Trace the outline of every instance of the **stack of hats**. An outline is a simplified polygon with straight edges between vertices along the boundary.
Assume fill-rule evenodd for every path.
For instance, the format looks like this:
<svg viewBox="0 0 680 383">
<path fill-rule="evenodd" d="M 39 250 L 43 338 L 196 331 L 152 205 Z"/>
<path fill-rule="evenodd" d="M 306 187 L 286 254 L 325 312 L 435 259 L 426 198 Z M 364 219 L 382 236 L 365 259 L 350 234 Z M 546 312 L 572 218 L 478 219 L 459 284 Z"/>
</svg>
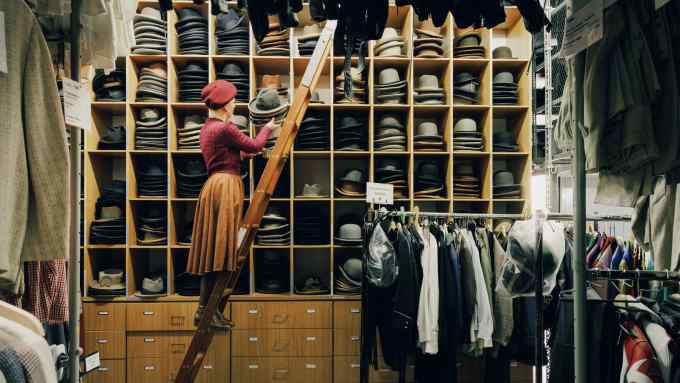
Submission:
<svg viewBox="0 0 680 383">
<path fill-rule="evenodd" d="M 493 50 L 492 55 L 493 59 L 514 59 L 513 54 L 511 48 L 507 46 L 499 46 Z"/>
<path fill-rule="evenodd" d="M 375 170 L 375 181 L 379 183 L 393 184 L 393 198 L 408 198 L 408 183 L 405 168 L 402 162 L 397 159 L 391 158 L 383 159 Z"/>
<path fill-rule="evenodd" d="M 125 124 L 125 117 L 121 115 L 113 115 L 111 121 L 111 125 L 100 139 L 98 143 L 98 150 L 124 150 L 126 141 Z"/>
<path fill-rule="evenodd" d="M 365 196 L 366 179 L 362 170 L 358 169 L 351 169 L 346 171 L 342 177 L 338 179 L 336 186 L 336 191 L 341 197 L 356 198 L 361 198 Z"/>
<path fill-rule="evenodd" d="M 476 31 L 472 31 L 458 36 L 455 42 L 454 57 L 459 58 L 485 58 L 485 48 L 482 44 L 482 38 L 480 32 Z"/>
<path fill-rule="evenodd" d="M 255 292 L 266 294 L 277 294 L 286 293 L 290 291 L 289 270 L 289 254 L 270 250 L 266 250 L 261 254 L 256 257 Z"/>
<path fill-rule="evenodd" d="M 318 275 L 308 275 L 298 279 L 296 283 L 295 289 L 295 293 L 301 295 L 322 295 L 331 293 L 328 286 L 324 283 Z"/>
<path fill-rule="evenodd" d="M 240 131 L 247 136 L 251 136 L 250 135 L 248 124 L 248 118 L 242 115 L 233 115 L 231 119 L 231 121 L 239 130 Z"/>
<path fill-rule="evenodd" d="M 107 74 L 102 70 L 97 70 L 92 82 L 92 87 L 95 94 L 95 100 L 99 101 L 118 102 L 126 100 L 126 78 L 124 70 L 117 68 L 115 70 Z"/>
<path fill-rule="evenodd" d="M 394 68 L 387 68 L 380 71 L 377 84 L 374 87 L 375 93 L 374 95 L 377 103 L 388 104 L 386 103 L 397 104 L 401 104 L 405 103 L 407 88 L 407 80 L 401 80 L 398 70 Z"/>
<path fill-rule="evenodd" d="M 257 92 L 259 92 L 263 89 L 268 88 L 276 90 L 279 96 L 282 100 L 287 101 L 288 99 L 288 87 L 283 85 L 281 78 L 281 75 L 276 74 L 276 75 L 271 74 L 267 74 L 262 76 L 261 82 Z"/>
<path fill-rule="evenodd" d="M 441 164 L 435 160 L 424 160 L 419 164 L 415 178 L 415 187 L 414 198 L 439 198 L 444 190 L 444 183 L 441 168 Z"/>
<path fill-rule="evenodd" d="M 384 114 L 380 119 L 377 126 L 374 139 L 374 149 L 377 151 L 406 151 L 406 145 L 407 141 L 406 134 L 406 129 L 404 125 L 400 120 L 399 116 L 395 114 Z"/>
<path fill-rule="evenodd" d="M 304 245 L 324 245 L 330 243 L 328 224 L 328 210 L 319 206 L 316 208 L 309 208 L 300 209 L 296 212 L 294 229 L 295 231 L 295 244 Z"/>
<path fill-rule="evenodd" d="M 436 122 L 432 121 L 422 121 L 417 125 L 414 137 L 414 149 L 418 151 L 441 151 L 445 150 L 445 143 L 443 137 L 440 133 Z"/>
<path fill-rule="evenodd" d="M 147 276 L 143 278 L 142 283 L 141 289 L 133 294 L 140 298 L 152 298 L 164 296 L 166 295 L 166 286 L 167 286 L 165 274 L 160 272 L 150 272 Z"/>
<path fill-rule="evenodd" d="M 342 104 L 349 103 L 366 103 L 367 97 L 367 82 L 362 79 L 363 72 L 354 67 L 350 67 L 351 89 L 351 97 L 345 94 L 345 73 L 341 72 L 335 79 L 335 95 L 336 103 Z"/>
<path fill-rule="evenodd" d="M 223 67 L 221 71 L 216 74 L 217 79 L 227 80 L 235 86 L 237 90 L 236 99 L 237 102 L 248 102 L 249 98 L 249 74 L 245 72 L 239 64 L 235 63 L 226 63 Z"/>
<path fill-rule="evenodd" d="M 205 117 L 200 114 L 193 114 L 184 116 L 184 122 L 182 127 L 177 129 L 177 144 L 178 150 L 196 150 L 200 149 L 200 132 L 205 122 Z"/>
<path fill-rule="evenodd" d="M 432 20 L 428 18 L 421 23 L 420 27 L 415 29 L 416 38 L 414 40 L 414 56 L 418 58 L 440 58 L 444 57 L 444 39 L 440 28 L 433 25 Z"/>
<path fill-rule="evenodd" d="M 479 103 L 480 95 L 480 84 L 479 77 L 475 74 L 467 72 L 460 72 L 454 76 L 454 87 L 453 92 L 454 102 L 465 104 L 475 104 Z"/>
<path fill-rule="evenodd" d="M 201 90 L 208 84 L 208 69 L 203 66 L 203 63 L 199 62 L 189 62 L 182 69 L 178 71 L 179 91 L 179 101 L 184 102 L 202 102 Z"/>
<path fill-rule="evenodd" d="M 139 79 L 137 86 L 136 101 L 141 102 L 165 102 L 167 99 L 167 71 L 166 64 L 162 62 L 158 62 L 154 63 L 148 64 L 141 68 Z"/>
<path fill-rule="evenodd" d="M 494 162 L 494 167 L 501 169 L 496 171 L 495 170 L 493 178 L 493 197 L 497 199 L 506 199 L 521 198 L 521 185 L 516 183 L 514 173 L 507 169 L 507 164 L 500 162 Z"/>
<path fill-rule="evenodd" d="M 276 125 L 266 144 L 266 148 L 272 148 L 281 131 L 281 125 L 287 114 L 289 107 L 288 103 L 281 100 L 276 90 L 267 87 L 260 90 L 256 98 L 250 102 L 249 106 L 250 122 L 254 125 L 257 132 L 273 118 Z"/>
<path fill-rule="evenodd" d="M 516 141 L 514 133 L 510 131 L 504 130 L 499 130 L 494 132 L 493 137 L 493 150 L 497 152 L 515 152 L 519 151 L 519 147 Z"/>
<path fill-rule="evenodd" d="M 141 159 L 143 161 L 140 168 L 137 173 L 137 192 L 140 197 L 162 197 L 167 196 L 167 172 L 166 163 L 162 160 L 155 158 L 146 157 Z"/>
<path fill-rule="evenodd" d="M 386 27 L 383 32 L 382 36 L 376 43 L 374 49 L 374 56 L 379 57 L 405 57 L 405 43 L 403 38 L 396 29 L 390 27 Z"/>
<path fill-rule="evenodd" d="M 416 104 L 431 105 L 440 105 L 445 103 L 446 99 L 445 90 L 440 85 L 438 76 L 425 74 L 419 76 L 417 86 L 414 90 L 414 100 Z"/>
<path fill-rule="evenodd" d="M 309 150 L 324 151 L 329 150 L 330 146 L 329 135 L 330 127 L 327 114 L 316 111 L 308 111 L 301 123 L 299 132 L 295 141 L 295 150 Z"/>
<path fill-rule="evenodd" d="M 256 240 L 256 244 L 260 245 L 279 246 L 290 245 L 290 235 L 291 233 L 290 226 L 286 217 L 282 215 L 279 209 L 274 206 L 270 206 L 266 214 L 262 218 L 262 220 L 257 232 Z"/>
<path fill-rule="evenodd" d="M 163 203 L 150 203 L 145 205 L 143 209 L 139 209 L 139 222 L 137 222 L 137 233 L 138 237 L 137 241 L 139 245 L 152 246 L 165 245 L 167 242 L 167 211 Z"/>
<path fill-rule="evenodd" d="M 317 198 L 328 197 L 324 190 L 324 187 L 320 184 L 312 183 L 314 184 L 307 184 L 305 183 L 300 194 L 297 196 L 300 198 Z"/>
<path fill-rule="evenodd" d="M 201 276 L 195 275 L 185 272 L 184 272 L 175 276 L 175 291 L 178 295 L 185 296 L 199 296 L 200 294 Z M 247 267 L 247 261 L 246 264 Z"/>
<path fill-rule="evenodd" d="M 336 275 L 334 292 L 341 295 L 359 295 L 361 292 L 362 270 L 362 260 L 358 257 L 349 257 L 342 262 L 338 262 L 336 266 Z"/>
<path fill-rule="evenodd" d="M 481 192 L 481 181 L 476 171 L 474 164 L 470 161 L 461 161 L 456 163 L 454 167 L 453 186 L 453 194 L 455 198 L 480 198 Z"/>
<path fill-rule="evenodd" d="M 93 280 L 88 288 L 88 294 L 92 296 L 100 297 L 110 297 L 125 296 L 125 278 L 123 270 L 119 269 L 107 269 L 99 272 L 98 275 L 98 280 Z"/>
<path fill-rule="evenodd" d="M 166 54 L 167 46 L 167 22 L 163 20 L 161 11 L 155 8 L 150 7 L 146 7 L 142 9 L 140 14 L 135 15 L 133 20 L 135 39 L 135 45 L 131 48 L 133 54 L 152 55 L 162 55 Z"/>
<path fill-rule="evenodd" d="M 518 85 L 514 79 L 514 75 L 510 72 L 498 72 L 493 79 L 493 104 L 508 105 L 517 104 L 518 100 Z"/>
<path fill-rule="evenodd" d="M 261 41 L 257 43 L 257 56 L 290 56 L 289 37 L 288 29 L 279 30 L 279 24 L 271 23 L 270 26 L 269 31 Z"/>
<path fill-rule="evenodd" d="M 462 118 L 456 122 L 454 126 L 453 140 L 454 150 L 467 151 L 482 151 L 484 148 L 484 141 L 482 133 L 478 131 L 478 124 L 473 118 Z"/>
<path fill-rule="evenodd" d="M 126 243 L 126 228 L 125 211 L 126 185 L 124 181 L 114 181 L 108 186 L 104 187 L 102 194 L 97 200 L 95 207 L 95 218 L 90 227 L 90 244 L 122 244 Z"/>
<path fill-rule="evenodd" d="M 179 44 L 178 48 L 179 54 L 206 55 L 209 53 L 208 30 L 208 21 L 206 17 L 201 14 L 198 10 L 191 8 L 184 8 L 182 9 L 176 9 L 178 20 L 175 26 L 176 31 L 178 35 Z"/>
<path fill-rule="evenodd" d="M 357 117 L 350 115 L 337 115 L 337 123 L 334 129 L 335 133 L 335 150 L 359 151 L 367 149 L 367 142 L 365 133 L 366 121 L 360 121 Z"/>
<path fill-rule="evenodd" d="M 167 118 L 159 108 L 144 108 L 139 111 L 135 129 L 135 150 L 165 150 L 167 147 L 167 131 L 168 125 Z"/>
<path fill-rule="evenodd" d="M 303 30 L 303 34 L 297 38 L 299 55 L 303 56 L 311 56 L 316 46 L 321 33 L 321 29 L 318 24 L 311 24 L 313 25 L 304 26 Z"/>
<path fill-rule="evenodd" d="M 194 159 L 189 159 L 182 162 L 176 172 L 177 189 L 176 192 L 178 198 L 196 198 L 199 196 L 202 186 L 208 178 L 208 173 L 203 160 L 199 158 Z"/>
<path fill-rule="evenodd" d="M 215 32 L 217 44 L 217 53 L 220 55 L 249 55 L 249 32 L 246 15 L 242 15 L 237 9 L 231 8 L 226 12 L 219 13 L 216 18 L 216 30 Z"/>
</svg>

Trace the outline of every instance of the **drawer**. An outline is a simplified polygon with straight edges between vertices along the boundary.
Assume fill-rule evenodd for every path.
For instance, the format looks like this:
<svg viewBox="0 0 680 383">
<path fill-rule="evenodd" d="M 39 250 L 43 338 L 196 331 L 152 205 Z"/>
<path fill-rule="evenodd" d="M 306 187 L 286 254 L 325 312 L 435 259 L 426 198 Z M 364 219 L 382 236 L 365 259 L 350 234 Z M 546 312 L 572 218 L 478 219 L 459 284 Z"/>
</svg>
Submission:
<svg viewBox="0 0 680 383">
<path fill-rule="evenodd" d="M 312 328 L 325 329 L 331 327 L 330 314 L 331 309 L 330 302 L 296 302 L 292 303 L 288 302 L 284 303 L 280 302 L 234 302 L 232 308 L 232 315 L 237 329 L 314 329 Z"/>
<path fill-rule="evenodd" d="M 318 330 L 314 329 L 308 330 L 272 329 L 268 330 L 256 329 L 254 330 L 234 330 L 232 333 L 233 350 L 234 356 L 243 357 L 291 357 L 314 356 L 330 356 L 331 352 L 331 338 L 330 330 Z"/>
<path fill-rule="evenodd" d="M 167 374 L 166 369 L 164 365 L 165 363 L 163 358 L 135 358 L 127 360 L 127 383 L 139 383 L 164 382 Z"/>
<path fill-rule="evenodd" d="M 334 378 L 333 383 L 359 383 L 360 379 L 360 363 L 359 356 L 336 356 L 334 359 L 334 369 L 333 374 Z"/>
<path fill-rule="evenodd" d="M 158 333 L 132 333 L 127 336 L 127 356 L 130 358 L 143 358 L 164 357 L 163 353 L 167 350 L 166 337 Z"/>
<path fill-rule="evenodd" d="M 334 332 L 333 346 L 334 350 L 334 355 L 345 356 L 360 355 L 360 349 L 361 343 L 360 334 L 360 330 L 348 329 L 335 329 Z"/>
<path fill-rule="evenodd" d="M 178 303 L 166 303 L 167 322 L 164 330 L 177 331 L 192 331 L 196 329 L 194 325 L 194 317 L 198 306 L 198 302 L 189 302 L 183 303 L 176 302 Z"/>
<path fill-rule="evenodd" d="M 82 382 L 86 383 L 126 383 L 125 366 L 126 368 L 125 360 L 101 360 L 101 366 L 96 370 L 86 375 Z"/>
<path fill-rule="evenodd" d="M 245 383 L 268 383 L 272 382 L 277 383 L 298 383 L 301 381 L 296 381 L 294 375 L 293 366 L 289 358 L 246 358 L 238 357 L 232 359 L 232 382 Z"/>
<path fill-rule="evenodd" d="M 300 382 L 329 383 L 331 382 L 331 359 L 327 357 L 328 358 L 294 358 L 291 363 L 293 370 L 294 382 Z"/>
<path fill-rule="evenodd" d="M 227 382 L 228 381 L 230 360 L 228 340 L 230 335 L 224 334 L 218 334 L 213 337 L 211 345 L 204 359 L 199 372 L 196 377 L 195 383 Z M 174 382 L 186 352 L 178 352 L 182 349 L 187 350 L 191 341 L 191 335 L 171 335 L 167 341 L 169 345 L 170 354 L 168 358 L 168 382 Z"/>
<path fill-rule="evenodd" d="M 350 301 L 348 302 L 333 302 L 334 312 L 334 323 L 333 327 L 336 329 L 351 329 L 360 334 L 361 324 L 361 301 Z"/>
<path fill-rule="evenodd" d="M 165 330 L 167 319 L 166 305 L 163 303 L 132 303 L 127 305 L 127 331 L 160 331 Z"/>
<path fill-rule="evenodd" d="M 126 327 L 126 303 L 84 303 L 83 305 L 84 327 L 84 331 L 125 331 Z"/>
<path fill-rule="evenodd" d="M 126 341 L 124 332 L 116 331 L 86 331 L 84 334 L 84 350 L 86 355 L 95 352 L 100 352 L 100 359 L 125 359 Z"/>
</svg>

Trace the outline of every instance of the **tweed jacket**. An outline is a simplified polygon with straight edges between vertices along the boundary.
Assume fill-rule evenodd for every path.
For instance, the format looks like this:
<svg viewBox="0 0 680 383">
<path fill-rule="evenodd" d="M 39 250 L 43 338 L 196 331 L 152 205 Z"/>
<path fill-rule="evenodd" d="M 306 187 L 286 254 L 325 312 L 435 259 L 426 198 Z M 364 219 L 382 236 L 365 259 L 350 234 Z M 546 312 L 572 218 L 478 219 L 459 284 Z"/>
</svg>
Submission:
<svg viewBox="0 0 680 383">
<path fill-rule="evenodd" d="M 23 0 L 2 0 L 0 4 L 0 10 L 4 15 L 7 49 L 8 73 L 0 73 L 0 291 L 16 291 L 19 285 L 21 262 L 58 259 L 66 257 L 69 228 L 69 167 L 65 126 L 49 50 L 37 20 Z"/>
</svg>

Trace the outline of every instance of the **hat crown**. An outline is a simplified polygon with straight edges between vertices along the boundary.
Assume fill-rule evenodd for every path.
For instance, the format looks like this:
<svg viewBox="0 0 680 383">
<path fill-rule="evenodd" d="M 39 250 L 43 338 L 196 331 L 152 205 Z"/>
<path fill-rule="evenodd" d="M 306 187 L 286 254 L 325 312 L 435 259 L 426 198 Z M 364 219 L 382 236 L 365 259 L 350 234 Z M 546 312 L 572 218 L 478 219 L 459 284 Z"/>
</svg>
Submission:
<svg viewBox="0 0 680 383">
<path fill-rule="evenodd" d="M 515 180 L 514 175 L 512 172 L 506 170 L 502 170 L 495 173 L 494 178 L 494 186 L 500 186 L 511 185 L 515 184 Z"/>
<path fill-rule="evenodd" d="M 176 12 L 180 21 L 192 17 L 198 17 L 203 18 L 203 16 L 198 10 L 191 8 L 185 8 L 181 9 L 176 9 Z"/>
<path fill-rule="evenodd" d="M 400 165 L 398 161 L 393 159 L 387 159 L 382 162 L 382 167 L 378 168 L 380 169 L 385 170 L 397 171 L 401 171 Z"/>
<path fill-rule="evenodd" d="M 182 71 L 206 71 L 202 64 L 196 62 L 192 62 L 190 63 L 189 63 L 184 67 Z"/>
<path fill-rule="evenodd" d="M 433 23 L 432 19 L 428 18 L 421 23 L 419 27 L 421 30 L 432 33 L 432 34 L 436 34 L 440 35 L 441 33 L 441 27 L 436 27 Z"/>
<path fill-rule="evenodd" d="M 258 109 L 265 110 L 272 110 L 280 107 L 281 103 L 279 96 L 276 90 L 268 87 L 266 87 L 260 90 L 256 98 L 256 105 Z"/>
<path fill-rule="evenodd" d="M 343 263 L 342 268 L 346 275 L 355 282 L 360 283 L 362 272 L 362 262 L 360 259 L 352 257 L 353 258 L 349 258 Z"/>
<path fill-rule="evenodd" d="M 364 182 L 363 173 L 361 170 L 357 169 L 349 169 L 345 174 L 343 178 L 343 181 L 349 181 L 358 183 L 362 183 Z"/>
<path fill-rule="evenodd" d="M 321 30 L 318 24 L 315 23 L 310 25 L 305 25 L 303 29 L 303 36 L 306 36 L 315 35 L 319 34 Z"/>
<path fill-rule="evenodd" d="M 438 164 L 434 162 L 428 161 L 421 163 L 421 164 L 419 168 L 418 175 L 421 176 L 433 176 L 439 178 L 440 175 L 439 168 Z"/>
<path fill-rule="evenodd" d="M 455 75 L 455 83 L 462 83 L 474 80 L 476 79 L 476 76 L 468 72 L 462 72 Z"/>
<path fill-rule="evenodd" d="M 161 11 L 157 9 L 152 7 L 146 7 L 141 10 L 140 14 L 148 17 L 160 20 L 162 20 L 162 16 Z"/>
<path fill-rule="evenodd" d="M 390 114 L 387 114 L 382 116 L 380 121 L 378 125 L 379 128 L 384 128 L 391 127 L 397 129 L 403 130 L 404 126 L 398 117 L 398 116 Z"/>
<path fill-rule="evenodd" d="M 392 83 L 400 81 L 400 76 L 398 71 L 394 68 L 386 68 L 381 71 L 379 75 L 379 84 L 383 85 Z"/>
<path fill-rule="evenodd" d="M 454 132 L 476 132 L 477 130 L 477 123 L 474 119 L 468 118 L 463 118 L 456 122 L 454 129 Z"/>
<path fill-rule="evenodd" d="M 99 272 L 98 276 L 99 280 L 98 281 L 101 286 L 106 287 L 110 287 L 114 285 L 122 284 L 123 280 L 123 271 L 119 269 L 107 269 Z"/>
<path fill-rule="evenodd" d="M 140 110 L 140 115 L 139 119 L 144 122 L 158 120 L 160 117 L 160 112 L 158 109 L 152 108 L 144 108 Z"/>
<path fill-rule="evenodd" d="M 233 76 L 237 76 L 244 75 L 245 73 L 241 67 L 241 66 L 235 63 L 226 63 L 222 70 L 222 74 Z"/>
<path fill-rule="evenodd" d="M 184 122 L 186 128 L 186 125 L 199 125 L 203 124 L 203 117 L 200 115 L 196 114 L 192 114 L 185 117 Z"/>
<path fill-rule="evenodd" d="M 399 33 L 398 32 L 395 28 L 387 27 L 386 27 L 383 32 L 382 36 L 379 41 L 378 44 L 388 39 L 399 37 Z"/>
<path fill-rule="evenodd" d="M 350 126 L 361 125 L 361 124 L 356 117 L 352 116 L 343 116 L 340 122 L 340 126 Z"/>
<path fill-rule="evenodd" d="M 416 129 L 416 133 L 417 135 L 421 135 L 438 136 L 439 134 L 438 128 L 436 124 L 430 121 L 426 121 L 419 124 Z"/>
<path fill-rule="evenodd" d="M 502 84 L 506 83 L 510 84 L 514 83 L 514 75 L 510 72 L 499 72 L 494 76 L 493 83 L 497 83 Z"/>
<path fill-rule="evenodd" d="M 495 132 L 493 136 L 495 142 L 500 143 L 515 143 L 514 133 L 507 131 L 498 131 L 500 132 Z"/>
<path fill-rule="evenodd" d="M 319 184 L 305 184 L 303 188 L 303 195 L 319 195 L 321 191 L 321 185 Z"/>
<path fill-rule="evenodd" d="M 439 80 L 437 76 L 435 75 L 425 74 L 418 77 L 418 88 L 435 88 L 440 89 Z"/>
<path fill-rule="evenodd" d="M 507 46 L 500 46 L 493 50 L 493 58 L 511 58 L 513 57 L 511 48 Z"/>
<path fill-rule="evenodd" d="M 120 207 L 115 205 L 111 205 L 113 206 L 106 206 L 102 207 L 101 212 L 99 218 L 102 219 L 110 219 L 121 218 L 122 216 L 122 211 Z"/>
<path fill-rule="evenodd" d="M 345 239 L 361 239 L 361 232 L 362 232 L 361 228 L 358 224 L 352 223 L 346 223 L 341 225 L 339 229 L 338 237 Z"/>
<path fill-rule="evenodd" d="M 377 129 L 376 135 L 378 136 L 389 135 L 400 136 L 404 136 L 404 132 L 401 130 L 391 126 L 379 126 Z"/>
<path fill-rule="evenodd" d="M 475 174 L 474 167 L 472 164 L 468 163 L 460 163 L 455 166 L 455 171 L 456 175 L 467 175 L 471 176 Z"/>
<path fill-rule="evenodd" d="M 456 45 L 459 47 L 470 46 L 477 46 L 481 44 L 481 35 L 477 32 L 470 32 L 460 36 L 458 40 Z"/>
<path fill-rule="evenodd" d="M 247 128 L 248 124 L 248 118 L 242 115 L 233 115 L 231 119 L 231 122 L 235 124 L 236 126 L 240 127 Z"/>
<path fill-rule="evenodd" d="M 220 13 L 217 17 L 217 27 L 219 30 L 226 31 L 230 30 L 236 27 L 241 24 L 244 19 L 240 14 L 231 8 L 228 12 L 224 13 Z"/>
<path fill-rule="evenodd" d="M 164 284 L 163 279 L 162 277 L 158 276 L 157 277 L 149 278 L 148 277 L 143 279 L 143 283 L 142 285 L 143 289 L 152 292 L 161 292 L 163 289 Z"/>
</svg>

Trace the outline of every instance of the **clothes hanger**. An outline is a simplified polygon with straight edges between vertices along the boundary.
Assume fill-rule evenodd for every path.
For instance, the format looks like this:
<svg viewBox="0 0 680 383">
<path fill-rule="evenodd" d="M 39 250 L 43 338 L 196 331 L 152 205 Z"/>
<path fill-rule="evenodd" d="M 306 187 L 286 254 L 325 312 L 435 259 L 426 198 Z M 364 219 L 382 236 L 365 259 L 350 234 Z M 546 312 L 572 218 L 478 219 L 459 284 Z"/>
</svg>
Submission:
<svg viewBox="0 0 680 383">
<path fill-rule="evenodd" d="M 13 321 L 31 330 L 41 337 L 45 336 L 43 325 L 35 316 L 28 312 L 17 307 L 0 300 L 0 317 L 3 317 Z"/>
</svg>

